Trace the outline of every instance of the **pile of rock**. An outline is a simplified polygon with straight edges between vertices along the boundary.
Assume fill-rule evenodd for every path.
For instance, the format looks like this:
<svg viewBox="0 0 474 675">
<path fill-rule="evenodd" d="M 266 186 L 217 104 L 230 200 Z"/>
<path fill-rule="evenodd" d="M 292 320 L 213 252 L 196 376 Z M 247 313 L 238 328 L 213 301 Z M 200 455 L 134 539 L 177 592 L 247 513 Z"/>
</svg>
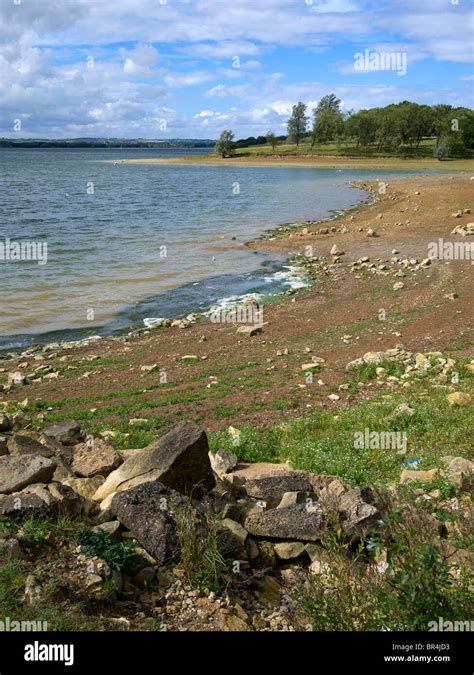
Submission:
<svg viewBox="0 0 474 675">
<path fill-rule="evenodd" d="M 433 377 L 434 381 L 441 384 L 456 380 L 455 374 L 456 360 L 452 358 L 444 356 L 441 352 L 437 351 L 422 353 L 411 352 L 404 349 L 403 345 L 399 345 L 394 348 L 383 351 L 368 352 L 361 357 L 349 362 L 346 366 L 346 371 L 355 370 L 367 364 L 381 364 L 385 362 L 395 362 L 404 366 L 404 373 L 397 377 L 392 375 L 388 377 L 385 367 L 379 366 L 376 370 L 377 379 L 393 386 L 410 379 L 424 377 L 429 375 Z M 468 367 L 474 365 L 474 360 Z"/>
</svg>

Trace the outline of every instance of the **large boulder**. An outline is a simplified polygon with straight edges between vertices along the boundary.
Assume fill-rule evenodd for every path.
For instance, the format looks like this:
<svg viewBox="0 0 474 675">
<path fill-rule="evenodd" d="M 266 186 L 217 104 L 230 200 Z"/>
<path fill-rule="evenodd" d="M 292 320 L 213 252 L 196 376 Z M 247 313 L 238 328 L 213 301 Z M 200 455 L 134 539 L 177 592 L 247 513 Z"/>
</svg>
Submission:
<svg viewBox="0 0 474 675">
<path fill-rule="evenodd" d="M 44 456 L 45 457 L 52 457 L 55 453 L 53 448 L 42 444 L 39 439 L 39 435 L 35 432 L 21 432 L 13 435 L 8 441 L 8 449 L 10 454 L 15 455 L 35 454 Z"/>
<path fill-rule="evenodd" d="M 111 473 L 105 482 L 96 492 L 94 499 L 101 501 L 113 492 L 126 490 L 146 482 L 158 480 L 163 484 L 184 494 L 200 497 L 215 486 L 215 480 L 208 455 L 209 451 L 206 433 L 194 424 L 182 422 L 175 426 L 166 434 L 143 450 L 137 451 L 135 455 L 126 460 L 119 468 Z"/>
<path fill-rule="evenodd" d="M 121 465 L 123 460 L 121 456 L 108 441 L 96 437 L 91 445 L 84 443 L 75 446 L 72 465 L 73 470 L 79 477 L 93 477 L 97 475 L 107 476 Z"/>
<path fill-rule="evenodd" d="M 9 455 L 0 457 L 0 493 L 7 494 L 18 491 L 27 486 L 33 483 L 48 483 L 51 479 L 55 470 L 56 465 L 53 460 L 37 455 L 30 454 L 26 455 Z"/>
<path fill-rule="evenodd" d="M 309 507 L 299 504 L 284 508 L 272 509 L 265 511 L 261 509 L 257 512 L 250 513 L 245 519 L 243 525 L 248 532 L 255 536 L 266 537 L 274 539 L 286 539 L 300 541 L 316 541 L 321 538 L 325 527 L 322 508 L 316 503 Z"/>
<path fill-rule="evenodd" d="M 142 547 L 160 564 L 175 559 L 179 551 L 179 541 L 175 509 L 181 506 L 185 498 L 178 493 L 168 488 L 158 481 L 144 483 L 135 488 L 117 493 L 112 500 L 110 510 L 125 527 L 129 529 Z"/>
<path fill-rule="evenodd" d="M 44 434 L 53 439 L 66 446 L 73 446 L 83 441 L 83 437 L 80 425 L 76 420 L 66 420 L 65 421 L 49 426 L 44 429 Z"/>
</svg>

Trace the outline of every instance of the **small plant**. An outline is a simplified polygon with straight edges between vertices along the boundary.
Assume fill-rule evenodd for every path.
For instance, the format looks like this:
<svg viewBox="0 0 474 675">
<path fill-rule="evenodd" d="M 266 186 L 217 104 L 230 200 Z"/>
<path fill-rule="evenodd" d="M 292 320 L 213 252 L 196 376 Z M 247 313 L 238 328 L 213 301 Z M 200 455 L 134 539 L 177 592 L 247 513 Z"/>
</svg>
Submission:
<svg viewBox="0 0 474 675">
<path fill-rule="evenodd" d="M 220 531 L 219 522 L 210 513 L 201 518 L 192 505 L 184 504 L 176 512 L 180 550 L 181 565 L 186 579 L 191 586 L 201 589 L 207 588 L 217 593 L 223 592 L 231 583 L 230 560 L 227 559 L 225 547 L 223 547 Z"/>
<path fill-rule="evenodd" d="M 81 545 L 82 550 L 85 554 L 98 557 L 106 561 L 111 569 L 120 572 L 124 571 L 126 572 L 135 556 L 133 542 L 123 541 L 115 542 L 107 531 L 92 531 L 82 527 L 76 534 L 77 539 Z"/>
</svg>

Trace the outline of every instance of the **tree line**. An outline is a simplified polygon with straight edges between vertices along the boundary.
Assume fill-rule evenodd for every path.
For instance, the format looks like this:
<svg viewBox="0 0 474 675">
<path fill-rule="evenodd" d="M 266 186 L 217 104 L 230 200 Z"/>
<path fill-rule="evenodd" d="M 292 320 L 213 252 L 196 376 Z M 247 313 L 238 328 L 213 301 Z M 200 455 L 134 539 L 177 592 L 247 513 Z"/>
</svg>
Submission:
<svg viewBox="0 0 474 675">
<path fill-rule="evenodd" d="M 435 138 L 434 155 L 440 158 L 448 156 L 469 154 L 474 148 L 474 111 L 464 107 L 454 107 L 446 104 L 422 105 L 408 101 L 388 105 L 384 107 L 345 112 L 341 111 L 341 100 L 334 94 L 328 94 L 321 99 L 315 108 L 310 111 L 302 101 L 293 106 L 291 115 L 287 123 L 287 137 L 278 136 L 271 130 L 265 136 L 253 137 L 234 142 L 234 134 L 230 131 L 224 131 L 216 145 L 216 152 L 224 157 L 230 155 L 235 148 L 263 144 L 263 139 L 274 149 L 282 141 L 299 146 L 302 142 L 311 144 L 311 148 L 335 142 L 338 146 L 351 145 L 361 150 L 370 148 L 380 152 L 396 153 L 404 149 L 417 150 L 424 138 Z"/>
</svg>

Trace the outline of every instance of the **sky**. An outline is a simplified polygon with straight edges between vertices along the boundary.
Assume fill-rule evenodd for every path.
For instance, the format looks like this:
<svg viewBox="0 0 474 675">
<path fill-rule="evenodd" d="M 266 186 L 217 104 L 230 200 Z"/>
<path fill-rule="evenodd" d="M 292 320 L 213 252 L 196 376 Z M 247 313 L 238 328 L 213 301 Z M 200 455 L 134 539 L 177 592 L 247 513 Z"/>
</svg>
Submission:
<svg viewBox="0 0 474 675">
<path fill-rule="evenodd" d="M 374 107 L 404 100 L 427 104 L 443 103 L 473 107 L 474 0 L 0 0 L 0 138 L 33 138 L 114 137 L 127 138 L 215 138 L 225 129 L 233 130 L 237 138 L 265 134 L 270 130 L 283 135 L 292 105 L 301 100 L 312 109 L 324 94 L 334 92 L 342 101 L 343 111 Z M 381 70 L 381 54 L 399 54 L 390 69 Z"/>
</svg>

